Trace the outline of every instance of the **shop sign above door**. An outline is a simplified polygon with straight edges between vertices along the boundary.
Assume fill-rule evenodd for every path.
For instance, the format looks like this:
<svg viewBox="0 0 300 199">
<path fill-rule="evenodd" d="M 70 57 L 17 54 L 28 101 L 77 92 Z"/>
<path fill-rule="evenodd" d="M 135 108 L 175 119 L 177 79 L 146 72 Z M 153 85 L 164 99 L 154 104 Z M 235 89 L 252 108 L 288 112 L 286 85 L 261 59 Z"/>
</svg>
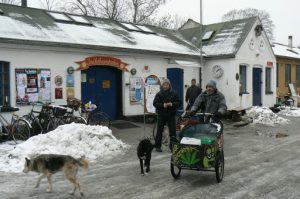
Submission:
<svg viewBox="0 0 300 199">
<path fill-rule="evenodd" d="M 89 57 L 82 61 L 76 62 L 80 66 L 75 70 L 85 70 L 92 66 L 111 66 L 116 68 L 125 72 L 125 71 L 127 72 L 129 71 L 127 67 L 128 65 L 127 63 L 123 62 L 119 59 L 112 57 L 95 56 L 93 57 Z"/>
</svg>

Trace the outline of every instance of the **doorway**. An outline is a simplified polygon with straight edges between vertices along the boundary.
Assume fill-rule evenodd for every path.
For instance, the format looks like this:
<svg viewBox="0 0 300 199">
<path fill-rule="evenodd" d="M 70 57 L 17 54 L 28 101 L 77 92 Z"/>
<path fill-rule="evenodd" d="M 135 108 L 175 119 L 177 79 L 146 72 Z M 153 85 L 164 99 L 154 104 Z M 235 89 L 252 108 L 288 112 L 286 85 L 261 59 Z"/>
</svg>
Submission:
<svg viewBox="0 0 300 199">
<path fill-rule="evenodd" d="M 170 81 L 172 86 L 173 91 L 177 93 L 181 102 L 181 104 L 179 108 L 181 111 L 183 108 L 183 93 L 184 81 L 183 76 L 184 72 L 183 69 L 177 68 L 168 68 L 167 71 L 167 77 Z"/>
<path fill-rule="evenodd" d="M 82 78 L 81 87 L 82 99 L 83 103 L 87 103 L 90 101 L 97 105 L 97 110 L 102 111 L 108 114 L 111 120 L 121 119 L 122 115 L 122 71 L 112 67 L 106 66 L 93 66 L 88 69 L 81 71 Z"/>
<path fill-rule="evenodd" d="M 253 87 L 253 106 L 261 106 L 262 104 L 262 69 L 260 68 L 253 68 L 253 81 L 252 79 Z"/>
</svg>

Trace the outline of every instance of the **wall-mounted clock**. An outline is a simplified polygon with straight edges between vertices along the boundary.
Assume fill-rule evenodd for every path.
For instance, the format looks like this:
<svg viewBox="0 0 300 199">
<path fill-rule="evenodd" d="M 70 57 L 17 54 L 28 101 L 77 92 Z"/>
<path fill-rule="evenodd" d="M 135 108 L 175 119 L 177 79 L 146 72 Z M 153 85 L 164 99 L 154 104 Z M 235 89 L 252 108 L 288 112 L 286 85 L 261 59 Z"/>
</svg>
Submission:
<svg viewBox="0 0 300 199">
<path fill-rule="evenodd" d="M 223 76 L 224 72 L 224 71 L 223 67 L 219 65 L 215 65 L 214 67 L 213 65 L 212 72 L 214 78 L 219 78 Z"/>
</svg>

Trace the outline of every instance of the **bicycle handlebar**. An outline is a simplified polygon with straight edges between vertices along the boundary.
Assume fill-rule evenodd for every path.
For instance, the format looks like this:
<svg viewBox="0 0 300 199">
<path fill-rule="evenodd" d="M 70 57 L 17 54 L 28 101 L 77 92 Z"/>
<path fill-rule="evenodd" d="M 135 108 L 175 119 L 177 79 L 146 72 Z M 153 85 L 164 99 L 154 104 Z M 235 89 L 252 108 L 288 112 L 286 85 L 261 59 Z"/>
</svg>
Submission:
<svg viewBox="0 0 300 199">
<path fill-rule="evenodd" d="M 197 113 L 194 115 L 201 116 L 213 116 L 215 114 L 211 113 Z"/>
</svg>

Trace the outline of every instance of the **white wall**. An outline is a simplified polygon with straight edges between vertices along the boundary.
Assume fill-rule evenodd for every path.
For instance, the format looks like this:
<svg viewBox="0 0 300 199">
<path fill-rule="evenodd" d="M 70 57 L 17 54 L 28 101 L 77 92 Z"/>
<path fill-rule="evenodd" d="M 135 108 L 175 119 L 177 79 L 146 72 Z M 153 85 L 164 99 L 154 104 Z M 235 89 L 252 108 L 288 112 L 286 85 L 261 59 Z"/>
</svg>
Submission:
<svg viewBox="0 0 300 199">
<path fill-rule="evenodd" d="M 218 90 L 224 94 L 228 108 L 228 109 L 232 109 L 237 107 L 240 106 L 239 86 L 239 82 L 235 78 L 235 74 L 239 72 L 238 67 L 234 66 L 236 65 L 234 58 L 229 58 L 225 59 L 209 60 L 205 62 L 205 66 L 203 68 L 203 90 L 205 90 L 206 83 L 211 79 L 216 81 Z M 219 65 L 223 67 L 224 71 L 224 72 L 223 76 L 217 79 L 213 77 L 212 67 L 216 65 Z"/>
<path fill-rule="evenodd" d="M 263 32 L 262 36 L 256 37 L 254 29 L 259 22 L 258 20 L 251 30 L 235 57 L 236 58 L 226 58 L 210 60 L 207 60 L 204 66 L 203 71 L 203 86 L 205 87 L 206 82 L 211 79 L 216 80 L 218 89 L 224 94 L 228 105 L 228 109 L 241 108 L 247 108 L 251 107 L 253 103 L 252 74 L 252 67 L 258 67 L 263 69 L 262 78 L 262 102 L 263 106 L 273 106 L 276 101 L 276 60 L 273 52 L 270 45 L 264 32 Z M 239 74 L 239 64 L 247 65 L 247 90 L 248 94 L 239 95 L 239 80 L 236 80 L 236 74 Z M 268 61 L 273 61 L 272 74 L 272 88 L 273 94 L 265 94 L 265 69 Z M 217 79 L 213 78 L 212 73 L 212 67 L 215 65 L 221 65 L 224 69 L 224 74 L 221 78 Z M 253 48 L 249 48 L 249 43 L 252 38 L 255 44 Z M 259 45 L 262 40 L 264 44 L 264 47 L 260 49 Z"/>
<path fill-rule="evenodd" d="M 78 65 L 74 62 L 83 60 L 87 57 L 92 56 L 112 56 L 120 59 L 129 64 L 128 69 L 136 68 L 137 72 L 136 76 L 146 77 L 153 74 L 159 77 L 166 77 L 167 68 L 176 67 L 184 69 L 184 84 L 190 85 L 190 80 L 193 78 L 199 79 L 199 68 L 186 67 L 168 63 L 168 59 L 180 59 L 180 57 L 169 57 L 153 55 L 137 54 L 118 52 L 113 52 L 82 49 L 46 47 L 38 46 L 31 46 L 7 44 L 0 44 L 0 60 L 10 62 L 11 98 L 11 105 L 16 107 L 15 98 L 16 100 L 15 68 L 51 68 L 51 100 L 57 104 L 66 104 L 66 81 L 67 69 L 70 65 L 77 69 Z M 122 82 L 120 82 L 123 86 L 123 114 L 126 116 L 143 114 L 144 109 L 142 105 L 130 105 L 129 94 L 129 86 L 125 86 L 131 76 L 130 72 L 124 72 L 122 78 Z M 56 75 L 62 76 L 64 81 L 62 86 L 63 90 L 63 99 L 59 100 L 55 100 L 55 88 L 54 79 Z M 80 71 L 74 71 L 75 83 L 75 97 L 81 99 L 81 75 Z M 30 106 L 25 107 L 21 107 L 21 113 L 28 113 Z M 146 65 L 150 67 L 150 72 L 143 72 L 142 68 Z M 192 62 L 197 60 L 188 60 Z"/>
<path fill-rule="evenodd" d="M 260 22 L 258 19 L 256 23 L 253 27 L 237 54 L 236 57 L 237 64 L 246 63 L 249 65 L 247 72 L 247 77 L 249 81 L 247 83 L 247 87 L 249 94 L 248 98 L 247 103 L 250 107 L 252 104 L 252 98 L 253 94 L 252 83 L 252 68 L 255 67 L 262 68 L 262 105 L 272 107 L 276 102 L 276 59 L 273 51 L 270 45 L 267 37 L 264 31 L 263 31 L 261 36 L 256 37 L 254 29 Z M 267 66 L 268 61 L 273 62 L 273 66 L 271 70 L 272 71 L 271 84 L 273 94 L 266 94 L 265 89 L 266 78 L 265 77 L 265 70 Z M 252 38 L 254 42 L 254 47 L 250 48 L 249 43 Z M 263 46 L 264 47 L 260 48 L 261 40 L 263 42 Z"/>
</svg>

